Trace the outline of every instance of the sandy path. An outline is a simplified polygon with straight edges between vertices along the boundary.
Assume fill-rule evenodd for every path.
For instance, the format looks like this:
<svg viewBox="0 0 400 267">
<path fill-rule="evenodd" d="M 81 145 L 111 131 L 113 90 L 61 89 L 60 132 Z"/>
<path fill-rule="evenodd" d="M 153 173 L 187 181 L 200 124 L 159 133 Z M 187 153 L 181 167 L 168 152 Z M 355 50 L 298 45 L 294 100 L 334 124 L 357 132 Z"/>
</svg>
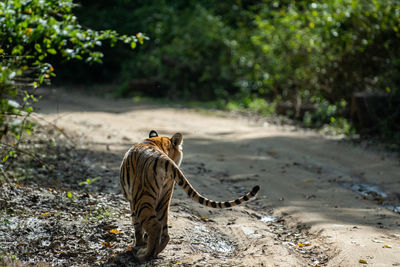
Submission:
<svg viewBox="0 0 400 267">
<path fill-rule="evenodd" d="M 128 100 L 106 100 L 58 90 L 42 92 L 46 97 L 40 102 L 39 116 L 54 122 L 59 126 L 82 137 L 86 142 L 86 149 L 104 151 L 122 156 L 131 144 L 147 137 L 149 130 L 154 129 L 166 136 L 180 131 L 184 137 L 184 155 L 182 169 L 195 187 L 208 198 L 219 200 L 230 200 L 260 183 L 261 189 L 258 199 L 242 207 L 220 211 L 207 209 L 189 200 L 180 188 L 175 190 L 170 217 L 171 242 L 159 257 L 166 259 L 177 259 L 183 265 L 271 266 L 360 266 L 359 259 L 365 260 L 369 266 L 400 266 L 400 215 L 385 208 L 384 205 L 398 205 L 400 186 L 400 166 L 398 158 L 386 153 L 367 150 L 354 145 L 324 137 L 312 131 L 299 130 L 289 126 L 275 126 L 246 119 L 234 118 L 204 114 L 190 110 L 163 107 L 152 105 L 136 104 Z M 360 184 L 377 186 L 380 190 L 365 196 L 353 191 Z M 109 187 L 115 192 L 119 192 L 117 177 L 112 177 L 116 182 Z M 117 170 L 120 162 L 109 162 L 107 166 Z M 121 218 L 121 225 L 129 225 L 129 218 Z"/>
</svg>

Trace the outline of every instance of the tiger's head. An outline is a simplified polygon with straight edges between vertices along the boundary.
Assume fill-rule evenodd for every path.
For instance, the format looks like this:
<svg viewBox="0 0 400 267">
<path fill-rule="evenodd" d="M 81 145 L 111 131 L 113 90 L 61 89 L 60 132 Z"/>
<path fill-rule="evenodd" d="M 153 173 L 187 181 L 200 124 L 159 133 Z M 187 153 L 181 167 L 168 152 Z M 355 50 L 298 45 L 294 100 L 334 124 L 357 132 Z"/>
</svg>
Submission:
<svg viewBox="0 0 400 267">
<path fill-rule="evenodd" d="M 171 138 L 165 137 L 159 137 L 157 132 L 153 130 L 151 130 L 149 134 L 149 139 L 153 143 L 168 155 L 168 157 L 172 159 L 179 167 L 180 165 L 183 157 L 182 146 L 183 142 L 183 138 L 181 133 L 175 133 Z"/>
</svg>

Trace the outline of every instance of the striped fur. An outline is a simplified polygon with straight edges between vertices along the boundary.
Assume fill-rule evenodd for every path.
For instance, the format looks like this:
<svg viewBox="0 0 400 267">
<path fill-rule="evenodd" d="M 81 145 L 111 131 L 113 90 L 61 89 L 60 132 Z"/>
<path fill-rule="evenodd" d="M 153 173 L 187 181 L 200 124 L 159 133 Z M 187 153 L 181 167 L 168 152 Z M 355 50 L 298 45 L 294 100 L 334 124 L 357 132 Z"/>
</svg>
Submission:
<svg viewBox="0 0 400 267">
<path fill-rule="evenodd" d="M 135 230 L 136 243 L 135 247 L 137 259 L 142 262 L 156 256 L 163 250 L 169 241 L 168 228 L 168 210 L 175 182 L 182 187 L 189 197 L 200 204 L 212 208 L 229 208 L 240 204 L 256 196 L 260 188 L 259 186 L 255 186 L 252 191 L 237 199 L 231 201 L 217 202 L 206 198 L 201 195 L 192 187 L 187 179 L 179 168 L 183 156 L 182 151 L 182 135 L 177 133 L 170 138 L 166 137 L 159 137 L 155 131 L 151 131 L 148 139 L 141 143 L 131 147 L 124 157 L 121 165 L 120 180 L 123 194 L 130 204 L 130 208 L 132 216 L 132 220 Z M 145 240 L 145 232 L 149 238 Z"/>
</svg>

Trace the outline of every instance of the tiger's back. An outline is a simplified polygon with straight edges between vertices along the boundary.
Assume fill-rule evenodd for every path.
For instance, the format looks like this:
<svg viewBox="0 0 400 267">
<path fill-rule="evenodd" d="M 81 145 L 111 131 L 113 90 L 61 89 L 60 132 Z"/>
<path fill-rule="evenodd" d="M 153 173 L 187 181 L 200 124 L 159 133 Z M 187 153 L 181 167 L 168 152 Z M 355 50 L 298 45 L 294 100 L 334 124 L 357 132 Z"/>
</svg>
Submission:
<svg viewBox="0 0 400 267">
<path fill-rule="evenodd" d="M 222 202 L 217 202 L 206 198 L 202 196 L 192 187 L 187 179 L 179 168 L 183 156 L 182 149 L 182 135 L 178 133 L 169 138 L 165 137 L 159 137 L 155 131 L 151 131 L 148 139 L 141 143 L 133 146 L 125 155 L 121 165 L 120 180 L 123 194 L 130 204 L 132 219 L 135 230 L 136 243 L 135 245 L 136 255 L 139 261 L 144 261 L 155 256 L 163 250 L 169 241 L 168 228 L 168 210 L 175 182 L 195 201 L 205 206 L 213 208 L 226 208 L 238 205 L 254 197 L 259 190 L 259 186 L 255 186 L 252 191 L 241 197 L 235 200 Z M 144 233 L 149 237 L 145 240 Z"/>
<path fill-rule="evenodd" d="M 160 164 L 166 165 L 169 160 L 166 155 L 149 144 L 139 144 L 132 147 L 126 154 L 122 162 L 121 166 L 120 181 L 123 193 L 125 197 L 128 201 L 138 201 L 138 194 L 143 190 L 143 194 L 148 194 L 154 198 L 156 197 L 158 192 L 156 190 L 153 186 L 155 185 L 158 190 L 160 181 L 161 183 L 162 181 L 161 177 L 165 176 L 165 172 L 160 168 Z M 153 188 L 151 191 L 145 190 Z"/>
</svg>

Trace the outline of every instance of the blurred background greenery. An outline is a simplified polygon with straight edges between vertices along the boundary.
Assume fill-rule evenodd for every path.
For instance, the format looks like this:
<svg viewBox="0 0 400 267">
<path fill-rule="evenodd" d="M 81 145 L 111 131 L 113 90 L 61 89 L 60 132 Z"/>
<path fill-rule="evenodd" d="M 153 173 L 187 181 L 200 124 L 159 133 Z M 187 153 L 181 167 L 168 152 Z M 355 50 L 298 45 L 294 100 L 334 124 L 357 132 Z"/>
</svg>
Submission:
<svg viewBox="0 0 400 267">
<path fill-rule="evenodd" d="M 76 61 L 54 56 L 53 62 L 58 76 L 52 82 L 57 85 L 113 85 L 113 96 L 118 97 L 132 96 L 208 102 L 218 109 L 246 109 L 265 115 L 278 113 L 295 119 L 305 126 L 319 128 L 327 125 L 339 133 L 371 133 L 395 143 L 400 144 L 400 2 L 396 0 L 331 0 L 323 1 L 289 0 L 273 1 L 237 0 L 233 1 L 187 0 L 166 1 L 162 0 L 137 1 L 133 0 L 97 1 L 81 0 L 74 10 L 80 24 L 95 30 L 110 29 L 129 35 L 141 31 L 150 39 L 132 53 L 130 47 L 117 43 L 115 47 L 103 46 L 99 49 L 104 55 L 103 64 L 83 65 Z"/>
<path fill-rule="evenodd" d="M 60 67 L 56 83 L 114 83 L 116 87 L 115 96 L 144 96 L 191 100 L 212 101 L 219 108 L 232 109 L 239 108 L 250 109 L 263 114 L 280 113 L 302 121 L 307 127 L 320 127 L 327 124 L 335 127 L 339 132 L 351 133 L 353 126 L 393 138 L 398 138 L 399 122 L 400 38 L 400 3 L 394 0 L 359 0 L 301 1 L 288 0 L 280 1 L 129 1 L 125 0 L 109 1 L 95 1 L 81 0 L 81 7 L 76 10 L 80 23 L 96 29 L 111 28 L 126 34 L 141 30 L 151 39 L 132 54 L 128 47 L 104 48 L 104 64 L 90 68 L 72 63 Z M 360 96 L 362 104 L 353 104 L 355 92 L 365 92 Z"/>
</svg>

